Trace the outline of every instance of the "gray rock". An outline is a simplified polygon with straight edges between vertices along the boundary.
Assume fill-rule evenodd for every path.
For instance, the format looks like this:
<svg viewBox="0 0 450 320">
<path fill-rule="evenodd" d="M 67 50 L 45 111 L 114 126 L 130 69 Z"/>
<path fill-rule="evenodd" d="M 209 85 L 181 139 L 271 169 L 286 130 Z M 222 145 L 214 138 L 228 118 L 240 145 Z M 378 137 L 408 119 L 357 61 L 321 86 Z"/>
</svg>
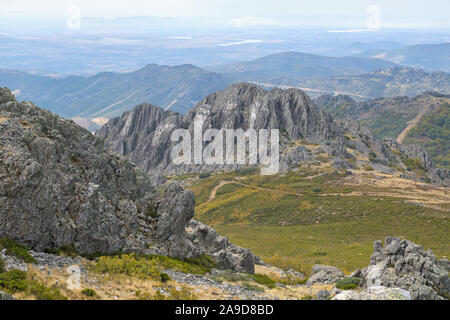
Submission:
<svg viewBox="0 0 450 320">
<path fill-rule="evenodd" d="M 317 300 L 329 300 L 330 298 L 330 292 L 329 292 L 326 290 L 321 290 L 317 292 L 315 298 Z"/>
<path fill-rule="evenodd" d="M 374 153 L 376 156 L 371 165 L 375 170 L 388 173 L 394 172 L 388 165 L 394 164 L 403 165 L 400 156 L 413 156 L 421 159 L 431 180 L 437 183 L 445 183 L 448 179 L 448 172 L 436 168 L 428 155 L 418 148 L 397 145 L 392 141 L 383 142 L 374 138 L 370 132 L 355 121 L 348 119 L 338 120 L 315 105 L 303 91 L 296 89 L 281 90 L 277 89 L 267 91 L 253 84 L 245 83 L 237 83 L 224 90 L 216 92 L 203 99 L 184 116 L 147 104 L 140 105 L 120 117 L 111 120 L 95 133 L 105 140 L 106 145 L 121 154 L 129 156 L 131 160 L 151 176 L 154 183 L 160 182 L 165 175 L 236 170 L 246 166 L 241 164 L 223 165 L 189 164 L 174 165 L 171 160 L 171 150 L 176 143 L 171 142 L 171 133 L 177 129 L 188 129 L 193 138 L 194 121 L 202 120 L 202 131 L 208 128 L 223 129 L 280 129 L 280 171 L 284 172 L 296 168 L 299 162 L 312 160 L 320 154 L 313 154 L 307 147 L 295 144 L 300 139 L 321 146 L 316 151 L 325 153 L 330 157 L 335 158 L 333 165 L 339 169 L 355 169 L 355 158 L 347 149 L 353 149 L 367 156 Z M 400 155 L 393 153 L 391 148 L 400 149 Z M 203 148 L 208 144 L 204 141 Z"/>
<path fill-rule="evenodd" d="M 375 286 L 364 290 L 360 292 L 349 290 L 344 291 L 335 295 L 331 300 L 411 300 L 411 297 L 409 291 L 399 288 L 391 288 L 380 286 Z"/>
<path fill-rule="evenodd" d="M 0 237 L 11 238 L 37 251 L 71 245 L 81 254 L 125 252 L 156 253 L 185 258 L 204 253 L 217 257 L 221 267 L 254 272 L 254 257 L 249 251 L 235 246 L 212 230 L 192 220 L 195 203 L 192 192 L 184 190 L 177 184 L 172 184 L 162 193 L 155 188 L 146 174 L 132 164 L 129 160 L 106 149 L 102 140 L 74 123 L 28 103 L 18 103 L 9 90 L 0 88 L 0 183 Z M 185 231 L 188 226 L 196 226 L 197 231 L 192 234 Z M 207 230 L 204 235 L 200 230 Z"/>
<path fill-rule="evenodd" d="M 15 298 L 8 294 L 1 291 L 0 292 L 0 301 L 3 300 L 16 300 Z"/>
<path fill-rule="evenodd" d="M 371 258 L 370 265 L 362 271 L 361 275 L 362 279 L 361 284 L 363 288 L 382 287 L 395 287 L 410 291 L 412 300 L 419 300 L 442 299 L 442 295 L 450 293 L 450 281 L 448 277 L 448 271 L 445 263 L 439 262 L 431 251 L 426 251 L 420 246 L 409 241 L 396 238 L 387 237 L 385 241 L 385 246 L 380 248 L 381 242 L 379 241 L 375 242 L 374 246 L 375 250 Z"/>
<path fill-rule="evenodd" d="M 331 266 L 318 265 L 314 265 L 312 269 L 310 278 L 308 279 L 306 283 L 307 285 L 311 285 L 317 283 L 331 284 L 335 283 L 340 279 L 344 277 L 345 275 L 343 271 L 335 267 Z"/>
</svg>

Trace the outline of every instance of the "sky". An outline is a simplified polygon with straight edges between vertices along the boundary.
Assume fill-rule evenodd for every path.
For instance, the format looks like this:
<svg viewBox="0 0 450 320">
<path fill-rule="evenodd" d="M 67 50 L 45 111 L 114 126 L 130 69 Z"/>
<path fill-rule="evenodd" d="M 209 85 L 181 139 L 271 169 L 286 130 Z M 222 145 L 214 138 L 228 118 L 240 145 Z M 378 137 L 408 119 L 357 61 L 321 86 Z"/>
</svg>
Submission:
<svg viewBox="0 0 450 320">
<path fill-rule="evenodd" d="M 444 0 L 298 0 L 169 0 L 149 0 L 145 1 L 131 0 L 39 0 L 0 0 L 0 17 L 47 19 L 61 19 L 72 13 L 74 5 L 78 9 L 82 17 L 93 17 L 108 18 L 142 16 L 157 17 L 166 17 L 184 19 L 204 19 L 222 22 L 235 27 L 268 26 L 317 26 L 353 28 L 365 28 L 370 19 L 378 15 L 380 28 L 450 28 L 450 0 Z"/>
</svg>

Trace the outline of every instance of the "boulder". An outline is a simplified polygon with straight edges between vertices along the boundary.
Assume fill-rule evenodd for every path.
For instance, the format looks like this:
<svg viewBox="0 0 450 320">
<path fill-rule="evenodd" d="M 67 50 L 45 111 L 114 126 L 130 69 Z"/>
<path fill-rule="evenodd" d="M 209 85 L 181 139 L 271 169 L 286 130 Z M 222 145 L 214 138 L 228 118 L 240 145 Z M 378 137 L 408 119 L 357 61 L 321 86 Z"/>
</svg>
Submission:
<svg viewBox="0 0 450 320">
<path fill-rule="evenodd" d="M 336 267 L 330 266 L 319 265 L 315 265 L 312 269 L 310 278 L 307 280 L 306 284 L 309 285 L 316 283 L 332 284 L 337 282 L 337 281 L 345 276 L 344 272 Z"/>
<path fill-rule="evenodd" d="M 382 286 L 375 286 L 364 290 L 360 292 L 349 290 L 343 291 L 335 295 L 331 300 L 410 300 L 411 298 L 409 291 L 399 288 L 390 288 Z"/>
</svg>

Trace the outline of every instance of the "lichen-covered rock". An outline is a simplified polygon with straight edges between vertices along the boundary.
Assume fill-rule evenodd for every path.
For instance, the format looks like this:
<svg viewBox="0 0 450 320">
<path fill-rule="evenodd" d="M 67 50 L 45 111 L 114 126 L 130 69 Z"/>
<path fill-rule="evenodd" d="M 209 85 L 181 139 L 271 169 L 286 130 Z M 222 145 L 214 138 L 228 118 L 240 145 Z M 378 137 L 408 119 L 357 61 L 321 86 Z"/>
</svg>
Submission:
<svg viewBox="0 0 450 320">
<path fill-rule="evenodd" d="M 387 237 L 385 240 L 385 246 L 383 247 L 381 241 L 374 242 L 374 252 L 371 257 L 370 265 L 362 271 L 362 280 L 361 284 L 363 288 L 368 288 L 381 286 L 402 288 L 409 291 L 413 300 L 419 300 L 442 299 L 442 296 L 450 294 L 450 281 L 447 270 L 444 263 L 439 262 L 431 250 L 425 251 L 422 246 L 417 245 L 409 241 L 396 238 Z"/>
<path fill-rule="evenodd" d="M 360 292 L 349 290 L 343 291 L 335 295 L 331 300 L 411 300 L 411 297 L 409 291 L 403 289 L 397 288 L 390 288 L 382 286 L 375 286 L 366 289 Z"/>
<path fill-rule="evenodd" d="M 195 203 L 192 192 L 184 190 L 176 184 L 169 185 L 163 194 L 155 188 L 148 177 L 128 160 L 106 149 L 102 140 L 74 123 L 35 106 L 31 103 L 18 103 L 9 90 L 0 88 L 0 237 L 11 238 L 37 251 L 73 245 L 80 254 L 103 253 L 113 253 L 119 251 L 129 251 L 145 253 L 157 252 L 182 258 L 204 253 L 219 257 L 221 265 L 228 268 L 253 272 L 253 255 L 247 250 L 233 246 L 212 230 L 208 232 L 208 240 L 187 233 L 185 229 L 192 220 Z M 209 243 L 222 243 L 214 246 Z"/>
<path fill-rule="evenodd" d="M 311 285 L 315 283 L 319 283 L 330 284 L 336 283 L 339 279 L 343 278 L 345 275 L 343 271 L 337 268 L 332 266 L 318 265 L 314 265 L 312 269 L 310 278 L 308 279 L 306 283 L 307 285 Z"/>
</svg>

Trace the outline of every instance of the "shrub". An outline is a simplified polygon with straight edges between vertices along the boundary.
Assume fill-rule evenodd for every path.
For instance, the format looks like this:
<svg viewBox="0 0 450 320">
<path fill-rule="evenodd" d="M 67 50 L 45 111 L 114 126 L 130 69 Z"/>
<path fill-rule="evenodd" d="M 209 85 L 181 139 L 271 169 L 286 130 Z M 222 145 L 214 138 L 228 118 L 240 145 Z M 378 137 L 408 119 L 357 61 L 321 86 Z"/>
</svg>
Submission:
<svg viewBox="0 0 450 320">
<path fill-rule="evenodd" d="M 312 300 L 315 298 L 311 295 L 307 295 L 303 296 L 300 300 Z"/>
<path fill-rule="evenodd" d="M 341 279 L 337 281 L 336 286 L 339 289 L 346 290 L 353 289 L 358 287 L 361 280 L 360 278 L 356 277 L 349 277 L 347 278 Z"/>
<path fill-rule="evenodd" d="M 199 178 L 202 179 L 207 178 L 211 176 L 211 173 L 200 173 Z"/>
<path fill-rule="evenodd" d="M 36 263 L 36 261 L 32 255 L 28 252 L 29 248 L 14 241 L 14 240 L 6 238 L 2 238 L 1 240 L 0 238 L 0 249 L 6 248 L 6 254 L 14 256 L 22 260 L 27 263 Z"/>
<path fill-rule="evenodd" d="M 217 268 L 218 266 L 217 262 L 210 256 L 205 254 L 203 254 L 196 257 L 190 258 L 185 259 L 185 262 L 192 264 L 197 265 L 205 269 L 206 272 L 211 272 L 212 268 Z"/>
<path fill-rule="evenodd" d="M 48 248 L 43 251 L 46 252 L 46 253 L 55 255 L 66 256 L 74 258 L 79 255 L 79 254 L 76 249 L 73 245 L 67 245 L 59 248 Z"/>
<path fill-rule="evenodd" d="M 11 270 L 0 274 L 0 288 L 1 288 L 9 293 L 14 293 L 23 291 L 27 290 L 28 286 L 27 276 L 26 272 L 19 270 Z"/>
<path fill-rule="evenodd" d="M 93 297 L 97 295 L 95 291 L 96 290 L 94 290 L 90 288 L 86 288 L 81 291 L 82 294 L 88 297 Z"/>
<path fill-rule="evenodd" d="M 144 278 L 148 278 L 149 277 L 155 279 L 159 279 L 159 272 L 155 265 L 148 260 L 137 257 L 133 254 L 123 254 L 119 256 L 101 256 L 98 260 L 96 264 L 92 268 L 93 270 L 102 273 L 108 273 L 125 274 L 129 276 L 136 276 Z"/>
<path fill-rule="evenodd" d="M 161 273 L 160 276 L 162 282 L 165 283 L 170 280 L 171 280 L 171 277 L 166 273 Z"/>
<path fill-rule="evenodd" d="M 274 280 L 269 277 L 270 276 L 259 274 L 255 274 L 253 275 L 255 282 L 266 286 L 269 288 L 275 288 L 276 284 Z"/>
<path fill-rule="evenodd" d="M 30 288 L 30 292 L 39 300 L 68 300 L 66 299 L 68 298 L 61 294 L 61 292 L 57 289 L 53 288 L 49 288 L 35 281 L 34 281 Z"/>
<path fill-rule="evenodd" d="M 157 210 L 153 204 L 149 204 L 146 209 L 144 213 L 147 217 L 157 218 L 158 216 Z"/>
<path fill-rule="evenodd" d="M 0 273 L 2 273 L 6 271 L 5 266 L 5 264 L 2 258 L 0 256 Z"/>
<path fill-rule="evenodd" d="M 245 282 L 241 283 L 241 286 L 247 290 L 257 292 L 264 292 L 264 289 L 254 284 L 252 284 L 248 282 Z"/>
<path fill-rule="evenodd" d="M 291 286 L 301 285 L 305 284 L 307 280 L 307 278 L 303 278 L 286 277 L 288 278 L 283 278 L 278 281 L 280 283 L 286 285 L 293 285 Z"/>
<path fill-rule="evenodd" d="M 209 256 L 203 255 L 183 261 L 165 256 L 159 255 L 149 255 L 123 254 L 124 253 L 111 256 L 100 256 L 96 264 L 90 268 L 95 272 L 123 274 L 131 276 L 135 276 L 143 278 L 151 278 L 157 280 L 161 280 L 161 273 L 163 270 L 170 269 L 185 273 L 190 273 L 204 275 L 217 265 L 215 261 Z"/>
</svg>

